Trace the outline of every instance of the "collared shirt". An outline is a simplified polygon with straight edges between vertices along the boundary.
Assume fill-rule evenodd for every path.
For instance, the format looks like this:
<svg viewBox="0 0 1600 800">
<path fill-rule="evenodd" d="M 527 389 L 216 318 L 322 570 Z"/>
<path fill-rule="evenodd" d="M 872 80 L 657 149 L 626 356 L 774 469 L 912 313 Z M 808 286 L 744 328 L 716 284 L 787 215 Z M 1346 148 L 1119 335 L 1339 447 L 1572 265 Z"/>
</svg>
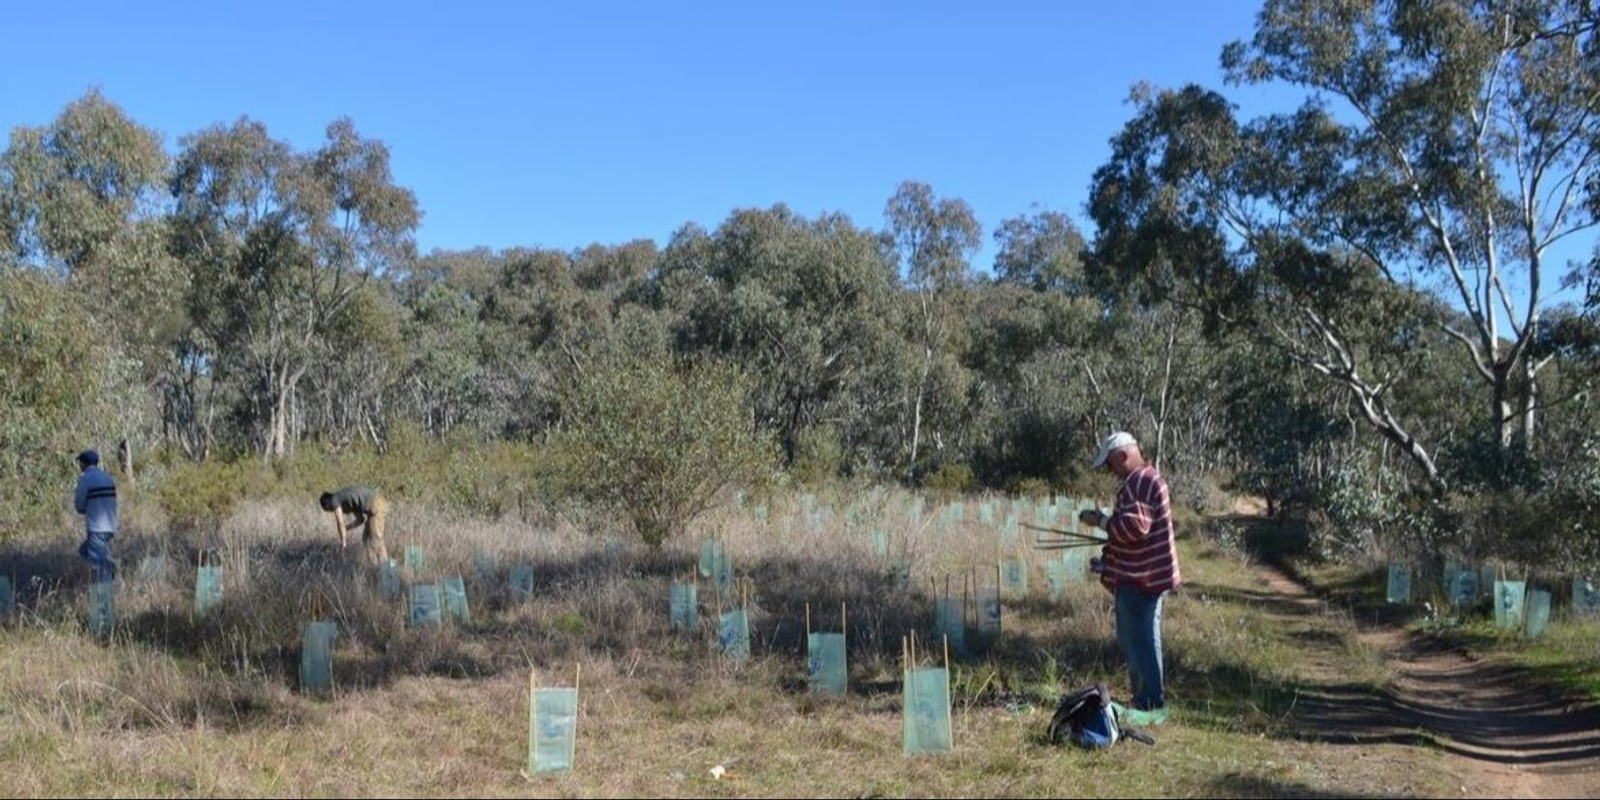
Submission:
<svg viewBox="0 0 1600 800">
<path fill-rule="evenodd" d="M 1177 588 L 1181 581 L 1176 551 L 1169 492 L 1166 482 L 1152 466 L 1146 465 L 1131 472 L 1124 480 L 1116 495 L 1116 504 L 1105 526 L 1108 533 L 1108 543 L 1103 552 L 1101 582 L 1114 592 L 1119 583 L 1128 582 L 1149 593 L 1159 593 Z"/>
</svg>

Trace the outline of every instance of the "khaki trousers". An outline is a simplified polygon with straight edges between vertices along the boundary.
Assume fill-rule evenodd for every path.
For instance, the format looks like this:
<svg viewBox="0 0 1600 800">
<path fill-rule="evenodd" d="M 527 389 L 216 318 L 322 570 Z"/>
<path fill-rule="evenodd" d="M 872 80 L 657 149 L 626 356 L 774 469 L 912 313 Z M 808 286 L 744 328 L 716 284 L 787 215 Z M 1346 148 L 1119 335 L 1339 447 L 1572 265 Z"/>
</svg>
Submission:
<svg viewBox="0 0 1600 800">
<path fill-rule="evenodd" d="M 386 498 L 380 495 L 373 499 L 371 514 L 363 527 L 363 541 L 367 560 L 373 564 L 384 564 L 388 558 L 384 538 L 390 505 Z"/>
</svg>

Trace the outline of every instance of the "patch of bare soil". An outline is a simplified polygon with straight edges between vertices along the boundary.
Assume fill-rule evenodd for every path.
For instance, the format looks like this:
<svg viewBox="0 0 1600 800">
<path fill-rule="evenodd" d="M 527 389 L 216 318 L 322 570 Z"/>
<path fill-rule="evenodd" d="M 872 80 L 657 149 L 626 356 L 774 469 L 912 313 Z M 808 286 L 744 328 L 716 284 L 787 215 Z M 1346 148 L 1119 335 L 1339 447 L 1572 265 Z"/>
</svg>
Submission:
<svg viewBox="0 0 1600 800">
<path fill-rule="evenodd" d="M 1354 745 L 1401 745 L 1399 752 L 1412 752 L 1437 767 L 1437 752 L 1447 759 L 1452 773 L 1459 776 L 1462 798 L 1600 798 L 1600 706 L 1554 695 L 1549 689 L 1533 685 L 1518 670 L 1476 660 L 1428 635 L 1388 623 L 1357 621 L 1360 638 L 1384 658 L 1394 677 L 1388 691 L 1377 697 L 1353 687 L 1342 688 L 1333 675 L 1324 688 L 1303 699 L 1294 712 L 1296 723 L 1313 740 Z M 1275 596 L 1307 613 L 1319 613 L 1324 603 L 1305 586 L 1279 568 L 1264 563 L 1258 567 L 1263 585 Z M 1403 761 L 1393 768 L 1406 770 Z"/>
</svg>

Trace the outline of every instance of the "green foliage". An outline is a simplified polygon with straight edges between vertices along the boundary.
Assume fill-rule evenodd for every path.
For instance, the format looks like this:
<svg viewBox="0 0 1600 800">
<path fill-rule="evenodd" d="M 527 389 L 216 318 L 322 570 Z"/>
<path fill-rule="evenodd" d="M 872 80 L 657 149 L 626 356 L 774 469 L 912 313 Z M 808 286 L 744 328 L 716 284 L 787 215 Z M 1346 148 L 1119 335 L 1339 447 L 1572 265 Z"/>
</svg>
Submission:
<svg viewBox="0 0 1600 800">
<path fill-rule="evenodd" d="M 1470 491 L 1484 490 L 1493 491 L 1515 488 L 1533 490 L 1538 488 L 1542 478 L 1539 463 L 1523 441 L 1514 441 L 1509 446 L 1501 444 L 1490 430 L 1479 428 L 1470 432 L 1443 453 L 1449 457 L 1444 471 L 1453 488 Z"/>
<path fill-rule="evenodd" d="M 716 362 L 679 366 L 668 359 L 635 352 L 610 352 L 590 361 L 562 397 L 567 424 L 556 439 L 571 460 L 568 489 L 581 497 L 619 508 L 642 540 L 653 547 L 684 531 L 688 524 L 737 488 L 762 481 L 776 467 L 776 444 L 755 432 L 745 402 L 749 379 L 734 365 Z"/>
<path fill-rule="evenodd" d="M 796 436 L 794 460 L 789 469 L 790 476 L 802 485 L 822 485 L 839 477 L 845 467 L 845 451 L 837 429 L 829 424 L 802 429 Z"/>
<path fill-rule="evenodd" d="M 26 526 L 45 522 L 61 511 L 64 492 L 71 492 L 75 473 L 70 456 L 85 445 L 72 427 L 100 401 L 101 372 L 107 358 L 95 340 L 95 325 L 85 322 L 86 315 L 74 294 L 34 272 L 0 267 L 0 539 Z"/>
<path fill-rule="evenodd" d="M 169 469 L 155 491 L 157 503 L 166 514 L 171 525 L 180 532 L 196 534 L 215 534 L 241 501 L 263 475 L 258 464 L 248 459 L 237 460 L 212 459 L 204 463 L 180 463 Z"/>
<path fill-rule="evenodd" d="M 399 413 L 425 427 L 429 432 L 439 436 L 462 426 L 487 432 L 490 404 L 483 386 L 486 369 L 485 323 L 479 319 L 479 303 L 470 293 L 474 290 L 451 283 L 457 270 L 461 281 L 469 284 L 484 267 L 470 260 L 455 268 L 446 257 L 436 255 L 433 269 L 446 273 L 440 277 L 411 278 L 399 287 L 409 316 L 401 331 L 408 353 L 402 362 L 401 384 L 409 389 L 396 397 Z"/>
<path fill-rule="evenodd" d="M 1571 569 L 1589 574 L 1600 574 L 1600 441 L 1589 435 L 1575 436 L 1574 447 L 1551 471 L 1547 485 L 1539 500 L 1548 511 L 1553 522 L 1544 529 L 1542 560 L 1548 563 L 1560 563 Z"/>
<path fill-rule="evenodd" d="M 1016 217 L 1003 221 L 993 236 L 1000 249 L 995 258 L 994 270 L 999 281 L 1027 286 L 1039 292 L 1052 291 L 1078 294 L 1085 290 L 1085 285 L 1081 258 L 1086 246 L 1083 235 L 1068 215 L 1053 211 L 1042 211 L 1031 216 Z"/>
<path fill-rule="evenodd" d="M 884 415 L 900 413 L 898 404 L 870 398 L 877 391 L 893 397 L 904 381 L 888 379 L 880 364 L 894 358 L 901 334 L 895 327 L 893 268 L 875 235 L 832 213 L 810 221 L 780 205 L 769 209 L 740 209 L 712 233 L 687 229 L 662 253 L 659 291 L 681 311 L 674 324 L 676 351 L 691 357 L 710 356 L 737 360 L 752 376 L 751 402 L 756 425 L 774 432 L 785 448 L 786 465 L 806 473 L 802 480 L 817 480 L 816 469 L 855 471 L 875 462 L 888 462 L 903 444 L 897 439 L 886 446 L 873 439 L 898 426 Z M 835 466 L 799 465 L 809 428 L 829 426 L 846 451 Z"/>
<path fill-rule="evenodd" d="M 538 494 L 541 473 L 536 467 L 541 461 L 541 454 L 531 445 L 509 442 L 493 442 L 478 447 L 446 448 L 448 452 L 435 455 L 445 463 L 446 474 L 442 483 L 445 492 L 437 500 L 452 510 L 495 518 L 514 513 L 524 514 L 530 499 Z"/>
<path fill-rule="evenodd" d="M 317 442 L 307 442 L 288 457 L 271 462 L 271 479 L 256 489 L 261 495 L 293 498 L 296 503 L 314 503 L 319 494 L 352 483 L 375 484 L 387 492 L 393 490 L 389 483 L 374 477 L 380 474 L 380 456 L 370 442 L 362 440 L 341 448 L 324 446 Z M 397 473 L 395 477 L 419 475 L 419 479 L 428 479 L 418 474 L 433 463 L 420 456 L 412 467 Z"/>
<path fill-rule="evenodd" d="M 161 213 L 169 160 L 158 132 L 138 125 L 94 88 L 69 104 L 47 126 L 14 128 L 7 151 L 0 158 L 0 216 L 13 224 L 0 223 L 0 252 L 8 252 L 23 264 L 64 276 L 116 335 L 116 345 L 145 366 L 145 379 L 159 367 L 169 338 L 181 320 L 183 274 L 165 251 L 165 218 Z"/>
<path fill-rule="evenodd" d="M 1333 464 L 1321 484 L 1320 504 L 1329 524 L 1317 526 L 1313 533 L 1315 548 L 1320 556 L 1331 558 L 1353 558 L 1363 554 L 1371 555 L 1381 531 L 1403 511 L 1396 496 L 1385 491 L 1386 478 L 1394 478 L 1389 471 L 1366 460 L 1349 459 Z"/>
<path fill-rule="evenodd" d="M 525 518 L 536 498 L 542 496 L 562 469 L 552 453 L 536 444 L 501 441 L 483 441 L 467 430 L 441 438 L 428 437 L 412 423 L 401 421 L 390 426 L 382 451 L 369 440 L 361 440 L 340 448 L 304 446 L 287 458 L 272 462 L 269 478 L 255 488 L 261 495 L 293 498 L 296 503 L 312 503 L 319 493 L 352 483 L 376 486 L 393 499 L 403 499 L 410 505 L 442 508 L 452 512 L 496 518 L 513 513 Z"/>
<path fill-rule="evenodd" d="M 1583 203 L 1570 214 L 1573 194 L 1593 194 L 1600 143 L 1596 118 L 1587 111 L 1600 80 L 1592 65 L 1596 34 L 1589 5 L 1555 2 L 1519 4 L 1513 13 L 1496 4 L 1315 4 L 1270 0 L 1259 15 L 1254 36 L 1227 46 L 1222 61 L 1230 83 L 1279 83 L 1306 92 L 1306 101 L 1293 111 L 1240 121 L 1230 100 L 1200 86 L 1136 93 L 1137 116 L 1112 140 L 1113 157 L 1094 175 L 1089 211 L 1101 234 L 1089 265 L 1098 286 L 1203 309 L 1212 333 L 1244 332 L 1282 348 L 1306 374 L 1344 388 L 1362 409 L 1355 418 L 1390 440 L 1425 478 L 1441 489 L 1449 483 L 1435 457 L 1461 435 L 1432 414 L 1442 397 L 1461 403 L 1463 388 L 1479 390 L 1473 421 L 1498 448 L 1510 448 L 1516 435 L 1536 438 L 1538 413 L 1547 405 L 1537 321 L 1553 305 L 1551 269 L 1560 265 L 1544 248 L 1595 226 L 1594 207 Z M 1450 364 L 1448 376 L 1430 375 L 1427 366 Z M 1568 187 L 1568 193 L 1541 192 L 1550 184 Z M 1458 362 L 1434 355 L 1446 348 Z"/>
<path fill-rule="evenodd" d="M 976 480 L 972 467 L 966 463 L 948 462 L 941 465 L 924 479 L 924 486 L 938 497 L 955 497 L 966 493 L 975 488 Z"/>
<path fill-rule="evenodd" d="M 558 632 L 570 635 L 581 635 L 588 626 L 582 614 L 576 611 L 568 611 L 552 619 L 552 627 Z"/>
<path fill-rule="evenodd" d="M 1015 481 L 1009 490 L 1012 494 L 1036 501 L 1043 500 L 1051 497 L 1053 490 L 1050 482 L 1042 478 L 1032 477 L 1026 477 Z"/>
<path fill-rule="evenodd" d="M 1001 489 L 1029 477 L 1052 483 L 1069 480 L 1084 469 L 1086 452 L 1091 454 L 1105 426 L 1097 421 L 1108 399 L 1086 376 L 1105 374 L 1134 375 L 1113 366 L 1128 363 L 1120 351 L 1127 340 L 1145 337 L 1115 336 L 1098 300 L 1056 291 L 1037 291 L 1005 282 L 981 290 L 968 319 L 971 347 L 963 357 L 976 373 L 973 396 L 974 416 L 970 461 L 981 485 Z M 1117 386 L 1116 395 L 1132 400 L 1149 397 L 1151 393 Z M 1146 413 L 1136 409 L 1130 416 Z"/>
<path fill-rule="evenodd" d="M 1348 434 L 1342 417 L 1335 413 L 1334 404 L 1323 399 L 1315 390 L 1306 388 L 1290 362 L 1270 350 L 1244 346 L 1231 348 L 1220 372 L 1224 390 L 1222 398 L 1227 412 L 1219 420 L 1228 444 L 1228 456 L 1237 461 L 1226 486 L 1240 494 L 1261 496 L 1267 503 L 1268 516 L 1275 516 L 1285 505 L 1305 505 L 1317 492 L 1314 455 L 1326 452 L 1328 441 Z"/>
<path fill-rule="evenodd" d="M 177 209 L 172 226 L 171 251 L 193 276 L 187 304 L 197 326 L 216 347 L 208 354 L 218 378 L 235 384 L 237 428 L 257 451 L 269 458 L 283 458 L 291 449 L 288 414 L 301 382 L 314 363 L 327 358 L 331 348 L 353 349 L 352 341 L 370 339 L 380 353 L 383 341 L 395 342 L 394 320 L 384 318 L 374 297 L 358 294 L 368 279 L 414 256 L 412 236 L 420 218 L 413 194 L 393 184 L 383 143 L 361 138 L 347 118 L 328 125 L 324 146 L 311 153 L 293 153 L 288 144 L 270 137 L 264 124 L 243 118 L 231 126 L 220 126 L 183 138 L 172 184 Z M 343 322 L 357 327 L 355 331 L 338 329 Z"/>
</svg>

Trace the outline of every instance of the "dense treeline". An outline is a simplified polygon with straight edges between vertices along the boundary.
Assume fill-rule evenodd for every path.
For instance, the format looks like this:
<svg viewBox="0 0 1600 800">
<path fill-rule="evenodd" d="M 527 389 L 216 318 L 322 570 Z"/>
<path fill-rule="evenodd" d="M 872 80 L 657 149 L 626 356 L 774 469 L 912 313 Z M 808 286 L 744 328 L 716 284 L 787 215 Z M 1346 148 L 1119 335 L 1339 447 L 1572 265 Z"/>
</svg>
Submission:
<svg viewBox="0 0 1600 800">
<path fill-rule="evenodd" d="M 545 488 L 620 503 L 657 542 L 724 488 L 774 473 L 798 482 L 847 479 L 969 490 L 1038 491 L 1083 483 L 1085 457 L 1111 428 L 1137 431 L 1186 503 L 1201 504 L 1215 487 L 1263 494 L 1276 512 L 1314 514 L 1329 543 L 1369 552 L 1593 564 L 1599 551 L 1600 454 L 1594 437 L 1600 267 L 1593 230 L 1600 213 L 1600 71 L 1595 10 L 1589 2 L 1324 3 L 1270 0 L 1253 35 L 1223 53 L 1230 83 L 1282 82 L 1305 90 L 1306 104 L 1290 112 L 1243 120 L 1218 89 L 1134 90 L 1134 111 L 1089 187 L 1061 187 L 1064 204 L 1085 202 L 1097 230 L 1082 232 L 1065 212 L 1042 210 L 985 227 L 967 203 L 912 179 L 893 189 L 877 224 L 831 213 L 808 219 L 784 206 L 735 209 L 711 227 L 688 221 L 664 244 L 641 239 L 564 251 L 536 248 L 416 253 L 422 201 L 392 178 L 386 145 L 335 119 L 319 146 L 300 151 L 248 117 L 166 141 L 92 90 L 53 120 L 12 131 L 0 167 L 0 532 L 14 532 L 55 513 L 77 446 L 126 440 L 156 468 L 252 458 L 269 465 L 313 449 L 519 446 L 557 480 Z M 595 485 L 627 476 L 615 458 L 643 446 L 633 424 L 669 450 L 713 440 L 729 463 L 684 462 L 717 474 L 669 499 Z M 672 425 L 672 409 L 713 415 L 707 426 Z M 972 263 L 987 235 L 996 245 L 994 264 Z M 676 508 L 665 521 L 640 512 L 660 503 Z"/>
</svg>

